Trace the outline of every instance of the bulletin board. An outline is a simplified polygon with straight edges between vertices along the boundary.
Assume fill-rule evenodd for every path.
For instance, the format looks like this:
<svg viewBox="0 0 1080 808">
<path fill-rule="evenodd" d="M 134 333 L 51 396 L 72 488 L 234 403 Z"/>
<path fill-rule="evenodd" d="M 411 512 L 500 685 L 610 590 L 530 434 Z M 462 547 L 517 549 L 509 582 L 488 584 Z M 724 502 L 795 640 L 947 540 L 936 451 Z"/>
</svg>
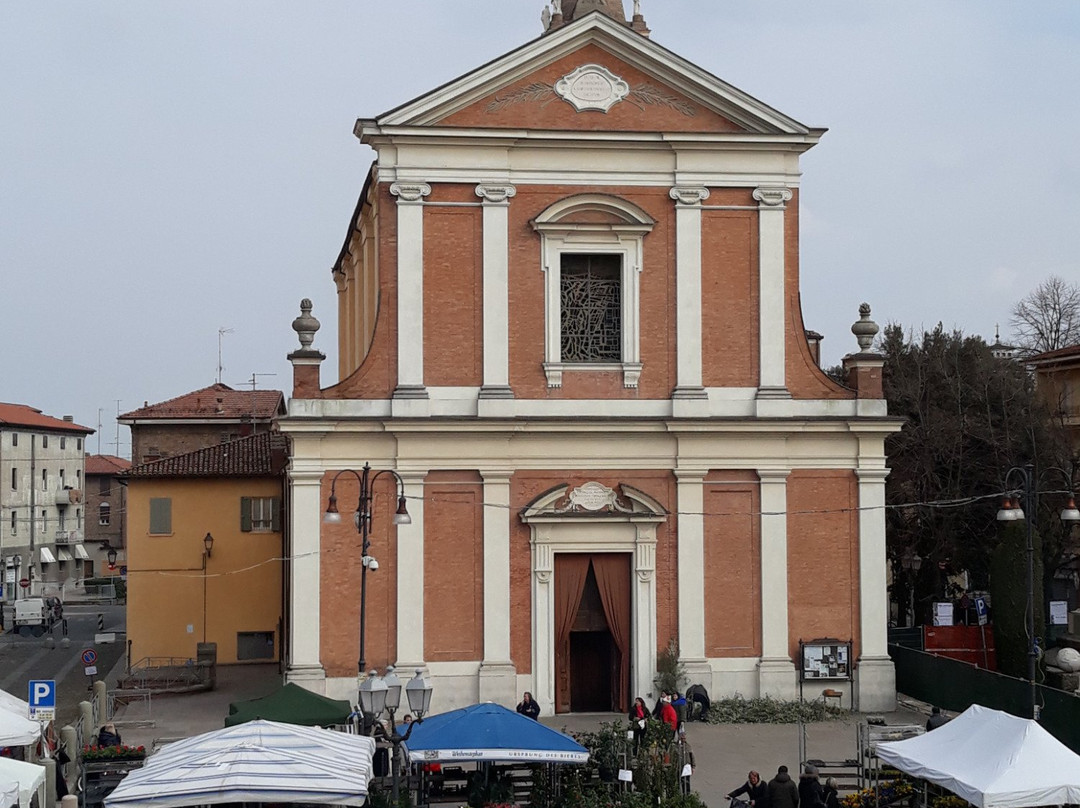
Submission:
<svg viewBox="0 0 1080 808">
<path fill-rule="evenodd" d="M 827 638 L 800 642 L 800 673 L 801 681 L 835 681 L 852 679 L 852 642 Z"/>
</svg>

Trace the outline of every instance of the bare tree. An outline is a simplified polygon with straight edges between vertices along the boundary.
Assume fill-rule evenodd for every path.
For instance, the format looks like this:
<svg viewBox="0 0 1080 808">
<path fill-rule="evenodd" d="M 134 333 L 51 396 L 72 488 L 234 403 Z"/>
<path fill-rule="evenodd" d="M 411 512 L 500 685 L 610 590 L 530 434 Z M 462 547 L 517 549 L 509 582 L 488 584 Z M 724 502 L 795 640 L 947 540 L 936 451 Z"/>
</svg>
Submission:
<svg viewBox="0 0 1080 808">
<path fill-rule="evenodd" d="M 1052 275 L 1013 307 L 1011 320 L 1017 344 L 1030 355 L 1058 349 L 1080 343 L 1080 286 L 1067 283 L 1059 277 Z"/>
</svg>

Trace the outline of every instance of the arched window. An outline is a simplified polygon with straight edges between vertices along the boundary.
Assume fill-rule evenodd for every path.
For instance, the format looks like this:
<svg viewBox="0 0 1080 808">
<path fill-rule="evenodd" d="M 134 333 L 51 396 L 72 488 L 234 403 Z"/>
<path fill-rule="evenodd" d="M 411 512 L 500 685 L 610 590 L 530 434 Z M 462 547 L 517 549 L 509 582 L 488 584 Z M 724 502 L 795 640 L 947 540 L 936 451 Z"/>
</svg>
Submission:
<svg viewBox="0 0 1080 808">
<path fill-rule="evenodd" d="M 545 350 L 544 367 L 549 387 L 561 387 L 563 372 L 574 371 L 622 370 L 625 387 L 637 387 L 641 371 L 639 339 L 639 276 L 643 267 L 643 240 L 656 222 L 638 206 L 617 197 L 600 194 L 581 194 L 555 202 L 534 219 L 531 226 L 541 235 L 541 260 L 545 278 Z"/>
</svg>

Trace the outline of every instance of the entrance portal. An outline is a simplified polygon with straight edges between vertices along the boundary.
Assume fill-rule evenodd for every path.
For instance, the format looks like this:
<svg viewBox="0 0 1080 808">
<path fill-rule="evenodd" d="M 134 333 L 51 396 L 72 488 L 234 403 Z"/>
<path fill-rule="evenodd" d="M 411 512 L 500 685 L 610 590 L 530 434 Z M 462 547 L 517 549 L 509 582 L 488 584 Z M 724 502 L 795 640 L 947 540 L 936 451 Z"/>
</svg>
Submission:
<svg viewBox="0 0 1080 808">
<path fill-rule="evenodd" d="M 625 712 L 627 708 L 631 651 L 630 646 L 630 553 L 599 553 L 595 554 L 561 553 L 555 556 L 556 624 L 556 652 L 555 656 L 556 708 L 557 712 Z"/>
</svg>

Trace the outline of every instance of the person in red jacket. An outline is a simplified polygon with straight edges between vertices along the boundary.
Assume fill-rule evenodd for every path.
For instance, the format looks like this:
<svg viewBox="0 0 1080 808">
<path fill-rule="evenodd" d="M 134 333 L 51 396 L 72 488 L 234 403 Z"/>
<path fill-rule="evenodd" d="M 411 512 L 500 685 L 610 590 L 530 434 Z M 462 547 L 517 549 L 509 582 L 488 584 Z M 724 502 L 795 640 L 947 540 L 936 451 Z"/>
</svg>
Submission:
<svg viewBox="0 0 1080 808">
<path fill-rule="evenodd" d="M 661 699 L 661 707 L 660 718 L 662 722 L 669 726 L 674 734 L 678 728 L 678 716 L 676 711 L 671 702 L 671 698 L 669 694 L 663 693 Z"/>
</svg>

